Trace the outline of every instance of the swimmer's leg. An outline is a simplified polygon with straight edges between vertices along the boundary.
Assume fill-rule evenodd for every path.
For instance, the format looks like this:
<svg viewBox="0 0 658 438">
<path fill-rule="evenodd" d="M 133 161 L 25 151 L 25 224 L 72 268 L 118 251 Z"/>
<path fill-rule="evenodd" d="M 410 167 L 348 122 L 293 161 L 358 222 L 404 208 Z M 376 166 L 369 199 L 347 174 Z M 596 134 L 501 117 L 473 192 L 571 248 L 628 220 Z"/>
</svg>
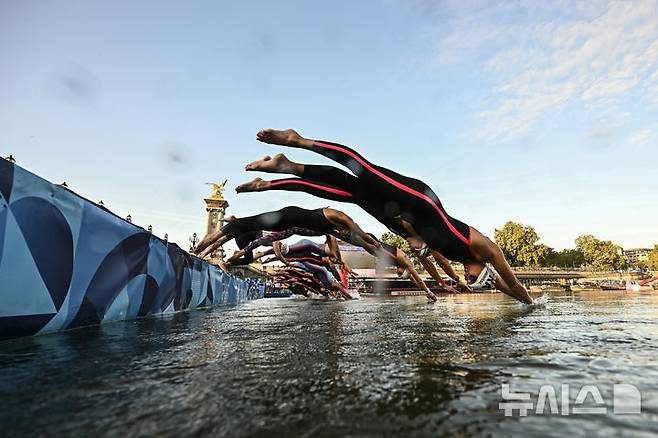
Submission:
<svg viewBox="0 0 658 438">
<path fill-rule="evenodd" d="M 271 157 L 267 156 L 261 159 L 248 164 L 244 167 L 246 171 L 257 171 L 271 173 L 277 173 L 290 174 L 298 176 L 302 176 L 304 172 L 304 164 L 292 162 L 283 154 L 279 153 Z"/>
<path fill-rule="evenodd" d="M 267 181 L 260 178 L 256 178 L 253 180 L 236 187 L 236 192 L 240 193 L 255 192 L 259 192 L 273 190 L 294 191 L 307 193 L 314 196 L 338 202 L 352 202 L 354 198 L 353 194 L 339 188 L 330 185 L 318 183 L 300 178 L 290 178 L 271 181 Z"/>
</svg>

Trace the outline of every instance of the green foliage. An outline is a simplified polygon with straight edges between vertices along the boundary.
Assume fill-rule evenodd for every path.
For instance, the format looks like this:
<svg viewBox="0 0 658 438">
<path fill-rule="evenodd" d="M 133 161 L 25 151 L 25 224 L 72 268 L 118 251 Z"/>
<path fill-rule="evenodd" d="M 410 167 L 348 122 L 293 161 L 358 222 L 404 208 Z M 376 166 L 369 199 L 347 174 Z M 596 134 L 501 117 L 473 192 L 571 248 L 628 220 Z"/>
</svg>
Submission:
<svg viewBox="0 0 658 438">
<path fill-rule="evenodd" d="M 422 266 L 417 256 L 407 241 L 402 237 L 395 234 L 391 232 L 385 232 L 380 239 L 384 243 L 395 246 L 399 248 L 406 253 L 411 260 L 415 267 L 418 269 Z"/>
<path fill-rule="evenodd" d="M 558 252 L 554 251 L 550 254 L 546 261 L 546 266 L 569 267 L 581 267 L 585 262 L 584 255 L 581 250 L 575 249 L 565 249 Z"/>
<path fill-rule="evenodd" d="M 512 266 L 542 266 L 549 257 L 553 250 L 547 246 L 542 244 L 538 244 L 539 238 L 538 234 L 532 226 L 527 226 L 510 221 L 507 221 L 501 230 L 496 229 L 494 233 L 494 238 L 496 243 L 501 249 Z"/>
<path fill-rule="evenodd" d="M 611 241 L 603 241 L 598 239 L 591 235 L 584 235 L 579 237 L 575 240 L 576 248 L 582 252 L 584 256 L 585 263 L 593 267 L 601 269 L 621 269 L 626 267 L 626 261 L 623 255 L 623 251 L 621 247 L 612 243 Z"/>
<path fill-rule="evenodd" d="M 647 262 L 649 269 L 654 270 L 658 270 L 658 245 L 654 245 L 654 248 L 649 254 Z"/>
</svg>

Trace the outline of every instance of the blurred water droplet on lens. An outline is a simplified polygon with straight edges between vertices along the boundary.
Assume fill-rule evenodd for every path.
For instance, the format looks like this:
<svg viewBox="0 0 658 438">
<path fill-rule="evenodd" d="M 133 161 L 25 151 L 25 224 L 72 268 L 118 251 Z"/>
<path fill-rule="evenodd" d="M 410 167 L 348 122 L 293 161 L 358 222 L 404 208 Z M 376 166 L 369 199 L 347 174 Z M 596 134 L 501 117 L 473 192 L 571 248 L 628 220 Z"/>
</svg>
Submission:
<svg viewBox="0 0 658 438">
<path fill-rule="evenodd" d="M 78 65 L 72 65 L 67 68 L 65 72 L 60 74 L 56 79 L 57 85 L 57 94 L 63 99 L 73 104 L 80 104 L 92 101 L 96 98 L 99 92 L 99 82 L 92 72 Z"/>
<path fill-rule="evenodd" d="M 156 150 L 156 154 L 158 157 L 158 161 L 165 169 L 177 172 L 178 173 L 191 171 L 193 167 L 191 156 L 191 149 L 184 144 L 179 142 L 167 142 L 157 146 Z"/>
<path fill-rule="evenodd" d="M 279 220 L 281 215 L 277 212 L 273 212 L 266 214 L 263 218 L 263 222 L 268 225 L 272 225 L 276 224 Z"/>
</svg>

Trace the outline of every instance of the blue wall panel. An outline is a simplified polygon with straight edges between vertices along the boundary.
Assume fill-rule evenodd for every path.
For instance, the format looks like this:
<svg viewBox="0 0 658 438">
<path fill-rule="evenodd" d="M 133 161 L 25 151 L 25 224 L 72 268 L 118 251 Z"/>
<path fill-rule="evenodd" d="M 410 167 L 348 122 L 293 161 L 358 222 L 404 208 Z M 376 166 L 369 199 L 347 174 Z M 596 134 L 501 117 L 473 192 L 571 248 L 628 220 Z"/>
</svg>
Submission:
<svg viewBox="0 0 658 438">
<path fill-rule="evenodd" d="M 223 272 L 217 267 L 190 255 L 174 244 L 166 242 L 61 186 L 55 185 L 5 160 L 0 158 L 0 339 L 29 335 L 112 321 L 151 315 L 157 315 L 199 307 L 241 302 L 263 296 L 263 287 L 255 281 L 235 278 Z"/>
</svg>

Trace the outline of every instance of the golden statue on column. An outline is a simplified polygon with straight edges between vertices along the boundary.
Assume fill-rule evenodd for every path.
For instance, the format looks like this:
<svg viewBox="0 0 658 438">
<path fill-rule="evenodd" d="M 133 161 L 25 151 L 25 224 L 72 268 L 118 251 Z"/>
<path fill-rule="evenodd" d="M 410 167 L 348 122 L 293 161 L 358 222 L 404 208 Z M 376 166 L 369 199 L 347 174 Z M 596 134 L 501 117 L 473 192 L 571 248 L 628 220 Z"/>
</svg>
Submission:
<svg viewBox="0 0 658 438">
<path fill-rule="evenodd" d="M 222 225 L 222 221 L 224 217 L 226 209 L 229 205 L 228 201 L 225 200 L 223 196 L 227 180 L 220 183 L 205 183 L 212 187 L 212 192 L 210 196 L 204 199 L 206 206 L 207 217 L 206 224 L 206 235 L 220 229 Z M 212 263 L 224 259 L 224 252 L 222 248 L 219 248 L 210 255 L 210 262 Z"/>
</svg>

